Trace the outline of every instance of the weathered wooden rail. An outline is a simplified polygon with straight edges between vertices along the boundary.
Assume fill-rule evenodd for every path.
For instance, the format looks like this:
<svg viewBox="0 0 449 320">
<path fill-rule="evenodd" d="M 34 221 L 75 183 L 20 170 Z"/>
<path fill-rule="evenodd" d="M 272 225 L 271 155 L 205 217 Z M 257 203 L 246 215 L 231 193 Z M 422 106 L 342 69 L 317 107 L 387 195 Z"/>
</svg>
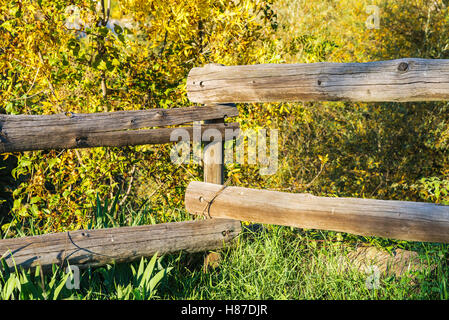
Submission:
<svg viewBox="0 0 449 320">
<path fill-rule="evenodd" d="M 312 101 L 358 101 L 362 102 L 385 101 L 424 101 L 449 100 L 449 60 L 439 60 L 408 58 L 403 59 L 362 63 L 331 63 L 325 62 L 306 64 L 273 64 L 234 66 L 209 65 L 205 67 L 192 69 L 187 78 L 187 89 L 189 99 L 194 103 L 259 102 Z"/>
<path fill-rule="evenodd" d="M 70 264 L 82 267 L 97 266 L 115 262 L 128 262 L 138 259 L 143 256 L 148 257 L 156 253 L 165 254 L 181 251 L 196 252 L 216 249 L 231 241 L 240 231 L 240 222 L 236 220 L 221 219 L 204 220 L 168 223 L 145 226 L 127 227 L 91 230 L 79 230 L 62 233 L 58 233 L 4 240 L 0 240 L 0 251 L 9 267 L 13 268 L 14 264 L 24 268 L 30 268 L 39 265 L 46 269 L 53 264 L 60 265 Z"/>
<path fill-rule="evenodd" d="M 366 236 L 377 236 L 404 240 L 438 242 L 449 242 L 449 206 L 427 203 L 403 201 L 325 197 L 320 197 L 307 194 L 297 194 L 237 187 L 225 187 L 214 184 L 195 181 L 190 183 L 186 191 L 185 200 L 186 209 L 189 213 L 197 215 L 205 215 L 215 218 L 223 218 L 269 224 L 291 226 L 301 228 L 328 230 L 351 233 Z"/>
<path fill-rule="evenodd" d="M 84 114 L 71 113 L 51 115 L 0 115 L 0 152 L 10 152 L 55 149 L 82 148 L 105 146 L 110 147 L 170 143 L 170 134 L 178 128 L 165 128 L 143 129 L 144 128 L 174 126 L 203 120 L 220 119 L 237 116 L 239 111 L 233 106 L 225 105 L 216 105 L 208 107 L 198 107 L 167 109 L 157 109 L 100 113 Z M 233 123 L 229 124 L 219 123 L 201 126 L 203 131 L 212 128 L 224 133 L 225 128 L 237 128 L 238 124 Z M 192 138 L 192 126 L 182 127 L 186 129 Z"/>
<path fill-rule="evenodd" d="M 171 109 L 158 109 L 86 114 L 71 113 L 52 115 L 0 115 L 0 153 L 37 150 L 96 147 L 101 146 L 122 146 L 176 142 L 171 140 L 171 135 L 174 130 L 182 128 L 193 138 L 193 122 L 202 120 L 201 133 L 208 129 L 216 129 L 222 133 L 222 139 L 226 137 L 224 130 L 229 129 L 235 130 L 240 126 L 236 123 L 225 123 L 224 118 L 238 116 L 238 109 L 233 105 L 212 105 L 207 107 L 195 107 Z M 0 255 L 10 268 L 18 267 L 29 268 L 39 265 L 47 271 L 52 264 L 64 265 L 68 263 L 80 266 L 96 266 L 114 262 L 132 261 L 143 256 L 151 256 L 156 253 L 165 254 L 177 251 L 196 252 L 222 248 L 240 233 L 240 222 L 236 220 L 222 219 L 209 219 L 166 224 L 93 230 L 80 230 L 29 237 L 0 240 Z M 223 183 L 223 166 L 216 161 L 217 157 L 221 160 L 223 147 L 222 141 L 213 141 L 206 144 L 203 161 L 204 165 L 204 180 L 210 182 Z M 166 126 L 177 126 L 179 127 L 161 128 Z"/>
</svg>

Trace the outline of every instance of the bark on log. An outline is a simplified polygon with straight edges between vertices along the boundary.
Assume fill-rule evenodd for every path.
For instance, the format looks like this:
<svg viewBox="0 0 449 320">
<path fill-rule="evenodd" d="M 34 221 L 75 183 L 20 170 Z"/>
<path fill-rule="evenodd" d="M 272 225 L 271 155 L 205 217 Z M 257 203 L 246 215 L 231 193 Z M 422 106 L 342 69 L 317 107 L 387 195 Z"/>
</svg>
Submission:
<svg viewBox="0 0 449 320">
<path fill-rule="evenodd" d="M 13 269 L 14 261 L 17 266 L 25 268 L 36 267 L 39 263 L 45 270 L 53 264 L 63 265 L 68 262 L 72 265 L 77 265 L 81 267 L 102 265 L 114 262 L 129 262 L 144 257 L 152 256 L 157 252 L 162 255 L 179 251 L 196 252 L 221 248 L 240 233 L 240 222 L 236 221 L 220 219 L 193 221 L 160 224 L 148 226 L 126 227 L 92 230 L 81 230 L 21 238 L 0 240 L 0 257 L 4 258 L 9 267 Z"/>
<path fill-rule="evenodd" d="M 191 141 L 193 137 L 193 127 L 162 128 L 153 129 L 100 132 L 88 132 L 82 133 L 69 131 L 65 133 L 57 134 L 49 133 L 44 131 L 39 134 L 35 134 L 28 136 L 19 136 L 9 135 L 5 138 L 0 137 L 0 153 L 38 150 L 61 149 L 89 148 L 94 147 L 110 147 L 131 146 L 149 144 L 159 144 L 170 143 L 171 134 L 180 129 L 186 130 L 189 133 Z M 208 129 L 216 129 L 220 131 L 224 140 L 226 129 L 235 129 L 239 128 L 239 123 L 227 123 L 229 124 L 201 125 L 201 131 L 203 132 Z"/>
<path fill-rule="evenodd" d="M 238 116 L 238 110 L 232 105 L 215 105 L 208 107 L 198 107 L 167 109 L 160 109 L 125 111 L 105 113 L 79 114 L 72 113 L 51 115 L 0 115 L 0 153 L 11 152 L 39 150 L 94 147 L 170 143 L 170 135 L 175 129 L 169 128 L 137 130 L 145 128 L 178 125 L 195 121 Z M 214 128 L 219 129 L 223 134 L 225 126 L 211 126 L 202 129 Z M 237 124 L 231 124 L 229 128 L 236 128 Z M 185 128 L 191 134 L 193 128 Z"/>
<path fill-rule="evenodd" d="M 283 225 L 311 229 L 318 229 L 352 233 L 357 235 L 385 237 L 413 241 L 439 242 L 444 243 L 449 242 L 449 206 L 417 202 L 367 199 L 318 197 L 306 194 L 294 194 L 237 187 L 226 187 L 222 190 L 222 186 L 203 182 L 191 182 L 186 190 L 185 203 L 187 211 L 192 214 L 202 214 L 209 215 L 214 218 L 224 218 L 261 223 Z"/>
<path fill-rule="evenodd" d="M 363 101 L 368 102 L 381 101 L 426 101 L 449 100 L 449 60 L 407 58 L 395 60 L 360 63 L 331 63 L 325 62 L 306 64 L 272 64 L 237 66 L 208 65 L 201 68 L 193 68 L 188 75 L 187 84 L 187 90 L 190 101 L 197 103 L 263 102 L 314 101 Z"/>
<path fill-rule="evenodd" d="M 152 127 L 159 127 L 184 124 L 196 121 L 238 116 L 238 111 L 234 106 L 226 105 L 215 105 L 208 107 L 196 107 L 165 109 L 136 110 L 98 113 L 77 114 L 69 112 L 65 114 L 43 115 L 0 115 L 1 130 L 4 135 L 29 135 L 33 133 L 39 134 L 42 130 L 52 130 L 52 133 L 63 134 L 68 131 L 70 132 L 74 131 L 82 133 L 89 132 L 109 132 L 113 131 L 138 129 Z"/>
</svg>

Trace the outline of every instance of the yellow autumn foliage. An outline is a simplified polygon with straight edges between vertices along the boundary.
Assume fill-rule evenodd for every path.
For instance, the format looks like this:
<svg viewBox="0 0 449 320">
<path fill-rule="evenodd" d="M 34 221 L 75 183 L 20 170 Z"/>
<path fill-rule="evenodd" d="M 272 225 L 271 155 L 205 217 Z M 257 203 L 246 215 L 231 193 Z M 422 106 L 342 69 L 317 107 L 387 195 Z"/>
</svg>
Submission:
<svg viewBox="0 0 449 320">
<path fill-rule="evenodd" d="M 75 0 L 69 10 L 66 0 L 0 1 L 0 111 L 9 114 L 50 114 L 60 112 L 87 112 L 184 107 L 190 105 L 185 90 L 185 79 L 191 68 L 209 63 L 231 65 L 268 63 L 359 62 L 407 57 L 449 58 L 449 10 L 446 1 L 403 0 L 341 0 L 259 0 L 222 1 L 202 0 L 114 0 L 108 26 L 103 25 L 104 17 L 101 9 L 92 0 Z M 279 170 L 273 176 L 260 176 L 258 167 L 253 165 L 228 165 L 227 170 L 237 185 L 325 195 L 425 201 L 448 203 L 448 119 L 447 103 L 363 103 L 322 102 L 290 104 L 239 104 L 241 128 L 279 128 Z M 4 156 L 0 194 L 0 203 L 6 213 L 2 229 L 3 235 L 14 224 L 23 224 L 27 229 L 29 220 L 44 232 L 85 227 L 89 220 L 98 194 L 100 199 L 111 198 L 118 193 L 122 209 L 137 212 L 145 206 L 153 215 L 168 215 L 183 207 L 184 189 L 189 180 L 201 178 L 201 168 L 193 165 L 178 168 L 169 161 L 169 146 L 141 146 L 137 147 L 31 152 Z M 379 7 L 379 28 L 367 28 L 373 4 Z"/>
</svg>

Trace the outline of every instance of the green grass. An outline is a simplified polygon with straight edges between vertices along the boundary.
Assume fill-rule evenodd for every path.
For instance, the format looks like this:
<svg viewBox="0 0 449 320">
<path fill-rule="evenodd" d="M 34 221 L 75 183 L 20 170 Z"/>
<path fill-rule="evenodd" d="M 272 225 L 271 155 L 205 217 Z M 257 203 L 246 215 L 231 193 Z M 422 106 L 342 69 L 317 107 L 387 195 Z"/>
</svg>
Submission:
<svg viewBox="0 0 449 320">
<path fill-rule="evenodd" d="M 221 260 L 217 268 L 204 271 L 203 260 L 207 253 L 170 255 L 124 264 L 116 264 L 81 270 L 80 289 L 67 289 L 65 284 L 69 276 L 61 267 L 54 266 L 51 272 L 44 275 L 38 268 L 31 271 L 17 270 L 10 272 L 4 267 L 0 269 L 0 299 L 7 299 L 166 299 L 448 299 L 447 281 L 449 273 L 447 261 L 448 245 L 416 243 L 375 238 L 368 238 L 332 232 L 324 232 L 275 226 L 265 226 L 257 232 L 245 227 L 240 235 L 232 245 L 220 251 Z M 368 274 L 352 269 L 341 271 L 339 258 L 346 255 L 349 245 L 362 242 L 389 250 L 398 247 L 417 251 L 422 259 L 434 267 L 399 276 L 380 277 L 379 289 L 368 289 L 366 285 Z M 103 228 L 187 220 L 191 217 L 184 210 L 171 210 L 163 215 L 157 215 L 147 207 L 138 212 L 133 212 L 125 208 L 116 212 L 108 207 L 108 203 L 98 200 L 96 210 L 91 216 L 89 224 L 91 228 Z M 26 225 L 16 225 L 15 236 L 35 234 L 38 228 L 31 228 L 33 221 Z"/>
<path fill-rule="evenodd" d="M 186 266 L 185 261 L 175 260 L 173 272 L 162 289 L 164 298 L 171 299 L 448 299 L 446 285 L 448 270 L 445 259 L 439 258 L 430 262 L 436 263 L 436 268 L 408 274 L 401 277 L 381 277 L 378 289 L 369 290 L 366 285 L 368 275 L 354 269 L 345 271 L 340 271 L 338 258 L 345 255 L 345 245 L 331 241 L 318 241 L 306 233 L 286 227 L 269 226 L 268 232 L 256 234 L 247 230 L 242 234 L 235 247 L 222 252 L 223 259 L 218 269 L 206 274 L 202 272 L 201 266 L 192 267 Z"/>
<path fill-rule="evenodd" d="M 92 269 L 87 269 L 81 273 L 79 289 L 71 289 L 66 286 L 67 279 L 72 283 L 70 278 L 72 274 L 67 272 L 55 265 L 49 274 L 43 274 L 39 267 L 32 271 L 16 270 L 10 273 L 4 267 L 0 272 L 0 300 L 55 300 L 59 299 L 76 300 L 94 299 L 98 300 L 109 299 L 139 300 L 160 298 L 157 295 L 157 288 L 161 282 L 170 272 L 171 268 L 166 268 L 161 265 L 161 260 L 156 255 L 149 259 L 142 258 L 139 263 L 113 265 Z"/>
</svg>

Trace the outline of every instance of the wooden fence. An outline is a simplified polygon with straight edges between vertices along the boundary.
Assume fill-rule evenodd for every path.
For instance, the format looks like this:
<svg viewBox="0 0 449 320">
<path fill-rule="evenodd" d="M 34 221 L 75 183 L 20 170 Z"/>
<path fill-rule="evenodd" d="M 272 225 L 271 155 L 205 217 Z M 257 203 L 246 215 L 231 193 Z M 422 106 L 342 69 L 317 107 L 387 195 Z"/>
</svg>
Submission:
<svg viewBox="0 0 449 320">
<path fill-rule="evenodd" d="M 83 148 L 104 146 L 111 147 L 130 146 L 146 144 L 161 144 L 170 142 L 170 136 L 173 130 L 179 129 L 179 127 L 146 129 L 142 128 L 162 127 L 180 125 L 197 121 L 219 119 L 238 116 L 238 111 L 235 106 L 225 105 L 217 105 L 206 108 L 198 107 L 167 109 L 157 109 L 84 114 L 71 113 L 51 115 L 0 115 L 0 152 L 11 152 L 37 150 Z M 201 125 L 203 131 L 212 128 L 217 129 L 223 132 L 226 127 L 236 128 L 238 124 L 232 123 L 226 125 L 223 123 Z M 192 126 L 181 127 L 192 133 Z"/>
<path fill-rule="evenodd" d="M 345 101 L 378 102 L 395 101 L 400 102 L 449 100 L 449 60 L 409 59 L 360 63 L 347 63 L 275 64 L 237 66 L 226 66 L 214 64 L 192 69 L 188 76 L 187 85 L 189 99 L 194 103 L 226 103 L 312 101 Z M 415 202 L 316 197 L 303 194 L 293 194 L 233 187 L 224 187 L 198 182 L 191 182 L 186 192 L 186 209 L 193 214 L 201 214 L 206 210 L 208 216 L 298 227 L 340 231 L 363 235 L 379 236 L 414 241 L 449 242 L 449 206 Z"/>
<path fill-rule="evenodd" d="M 209 106 L 165 110 L 160 109 L 94 114 L 68 114 L 49 116 L 0 116 L 0 152 L 63 148 L 80 148 L 100 146 L 119 146 L 169 142 L 173 128 L 143 129 L 155 127 L 178 125 L 200 120 L 204 121 L 203 129 L 214 128 L 222 132 L 227 127 L 238 128 L 238 124 L 224 124 L 224 118 L 239 115 L 233 103 L 244 102 L 273 102 L 335 100 L 354 101 L 424 101 L 449 100 L 449 60 L 401 59 L 397 60 L 362 63 L 324 63 L 281 65 L 224 66 L 215 64 L 192 69 L 187 80 L 187 89 L 190 102 L 205 104 Z M 223 186 L 223 141 L 215 141 L 205 145 L 204 182 L 191 182 L 186 192 L 186 209 L 193 214 L 200 214 L 214 218 L 203 221 L 183 222 L 158 225 L 97 230 L 82 230 L 64 233 L 14 239 L 0 240 L 0 252 L 9 265 L 13 265 L 12 255 L 19 266 L 31 267 L 37 264 L 48 266 L 54 263 L 68 263 L 84 266 L 131 260 L 158 252 L 162 254 L 179 250 L 196 251 L 221 247 L 240 233 L 240 220 L 339 231 L 417 241 L 449 242 L 449 207 L 425 203 L 363 199 L 331 198 Z"/>
<path fill-rule="evenodd" d="M 275 64 L 236 66 L 209 65 L 205 67 L 192 69 L 187 80 L 188 97 L 194 103 L 259 102 L 316 101 L 344 101 L 377 102 L 395 101 L 399 102 L 414 101 L 426 101 L 449 100 L 449 60 L 409 59 L 360 63 L 329 63 L 325 62 L 308 64 Z"/>
<path fill-rule="evenodd" d="M 345 232 L 366 236 L 376 236 L 416 241 L 443 242 L 449 242 L 449 207 L 430 203 L 421 203 L 406 201 L 380 200 L 351 198 L 319 197 L 308 194 L 297 194 L 236 187 L 224 187 L 214 184 L 202 182 L 191 182 L 186 190 L 185 202 L 187 210 L 190 214 L 205 215 L 215 218 L 224 218 L 313 229 L 320 229 Z"/>
<path fill-rule="evenodd" d="M 201 131 L 217 129 L 225 139 L 224 129 L 239 129 L 238 123 L 224 123 L 225 118 L 238 116 L 238 111 L 235 105 L 214 105 L 206 107 L 198 107 L 111 112 L 107 113 L 79 114 L 71 113 L 39 116 L 31 115 L 0 115 L 0 153 L 21 151 L 109 146 L 121 146 L 169 143 L 172 131 L 181 128 L 187 130 L 192 138 L 193 126 L 186 124 L 202 120 Z M 209 219 L 144 226 L 113 228 L 94 230 L 82 230 L 27 237 L 0 240 L 0 255 L 11 269 L 15 266 L 27 268 L 39 265 L 46 271 L 53 264 L 63 265 L 67 263 L 83 267 L 100 265 L 115 262 L 131 261 L 144 256 L 151 256 L 155 253 L 164 254 L 179 251 L 195 252 L 221 248 L 238 235 L 241 229 L 240 221 L 225 219 Z M 223 183 L 223 168 L 213 160 L 218 156 L 222 156 L 222 141 L 205 142 L 204 162 L 204 178 L 206 182 Z M 165 126 L 177 127 L 161 128 Z"/>
</svg>

